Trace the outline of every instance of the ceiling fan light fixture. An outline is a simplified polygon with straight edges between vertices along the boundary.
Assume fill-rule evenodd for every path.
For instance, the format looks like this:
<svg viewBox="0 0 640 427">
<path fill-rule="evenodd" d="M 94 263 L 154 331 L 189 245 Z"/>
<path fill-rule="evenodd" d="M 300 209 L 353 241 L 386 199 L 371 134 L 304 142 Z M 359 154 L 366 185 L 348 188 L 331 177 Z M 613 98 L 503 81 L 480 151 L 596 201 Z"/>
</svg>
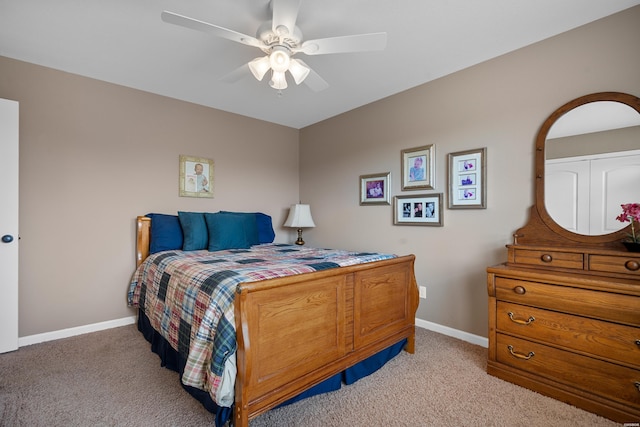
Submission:
<svg viewBox="0 0 640 427">
<path fill-rule="evenodd" d="M 274 72 L 278 72 L 283 73 L 288 70 L 291 62 L 290 57 L 290 52 L 286 47 L 282 46 L 274 46 L 269 57 L 270 65 Z"/>
<path fill-rule="evenodd" d="M 245 76 L 248 65 L 251 72 L 258 81 L 262 81 L 267 72 L 271 70 L 270 86 L 279 90 L 287 88 L 286 74 L 288 70 L 297 85 L 303 82 L 312 90 L 316 92 L 326 89 L 329 85 L 316 73 L 311 74 L 311 68 L 301 60 L 292 58 L 296 54 L 316 55 L 381 50 L 386 46 L 387 34 L 383 32 L 305 40 L 301 30 L 296 24 L 301 0 L 269 0 L 272 19 L 264 22 L 259 26 L 255 37 L 251 36 L 217 25 L 168 11 L 162 11 L 161 16 L 162 21 L 188 28 L 213 34 L 215 36 L 259 49 L 267 55 L 245 63 L 221 79 L 227 82 L 234 82 Z"/>
<path fill-rule="evenodd" d="M 251 71 L 254 76 L 258 81 L 262 81 L 263 77 L 271 67 L 270 60 L 269 56 L 265 56 L 263 57 L 257 58 L 249 62 L 248 65 Z"/>
<path fill-rule="evenodd" d="M 298 85 L 303 82 L 310 72 L 310 68 L 300 61 L 296 59 L 292 58 L 290 61 L 289 71 L 293 77 L 296 84 Z"/>
<path fill-rule="evenodd" d="M 269 83 L 270 86 L 275 89 L 280 90 L 286 89 L 288 85 L 286 80 L 285 73 L 283 72 L 276 71 L 274 70 L 271 81 Z"/>
</svg>

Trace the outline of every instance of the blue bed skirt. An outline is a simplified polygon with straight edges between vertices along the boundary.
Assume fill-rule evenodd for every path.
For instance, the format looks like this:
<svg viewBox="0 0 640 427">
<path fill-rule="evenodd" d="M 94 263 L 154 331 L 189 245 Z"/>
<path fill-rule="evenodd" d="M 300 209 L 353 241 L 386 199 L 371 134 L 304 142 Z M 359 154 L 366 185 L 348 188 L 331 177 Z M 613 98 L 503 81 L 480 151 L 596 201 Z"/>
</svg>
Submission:
<svg viewBox="0 0 640 427">
<path fill-rule="evenodd" d="M 373 373 L 402 351 L 408 341 L 405 339 L 341 372 L 285 402 L 281 406 L 290 404 L 308 397 L 340 389 L 343 382 L 347 385 L 352 384 L 358 380 Z M 145 313 L 139 308 L 138 329 L 151 345 L 151 350 L 160 357 L 162 366 L 175 371 L 179 373 L 181 378 L 187 361 L 176 351 L 170 345 L 158 332 L 153 329 Z M 233 416 L 233 408 L 221 407 L 214 402 L 208 393 L 199 389 L 185 385 L 180 382 L 183 388 L 196 399 L 209 411 L 215 414 L 215 427 L 222 427 Z"/>
</svg>

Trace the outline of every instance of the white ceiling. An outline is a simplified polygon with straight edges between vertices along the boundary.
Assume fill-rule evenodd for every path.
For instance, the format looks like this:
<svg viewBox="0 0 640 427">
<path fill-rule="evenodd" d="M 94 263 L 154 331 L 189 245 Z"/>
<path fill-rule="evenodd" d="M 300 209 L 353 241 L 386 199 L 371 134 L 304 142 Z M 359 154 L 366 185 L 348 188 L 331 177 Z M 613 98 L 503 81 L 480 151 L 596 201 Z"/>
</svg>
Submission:
<svg viewBox="0 0 640 427">
<path fill-rule="evenodd" d="M 300 57 L 331 85 L 323 92 L 313 92 L 303 84 L 297 87 L 292 81 L 280 97 L 264 80 L 260 83 L 250 75 L 235 83 L 224 83 L 219 79 L 253 58 L 264 55 L 257 49 L 161 21 L 160 12 L 168 10 L 254 36 L 261 23 L 270 19 L 268 0 L 0 0 L 0 55 L 179 99 L 295 128 L 301 128 L 487 60 L 639 4 L 639 0 L 302 0 L 297 23 L 306 39 L 312 39 L 384 31 L 389 35 L 385 51 Z"/>
</svg>

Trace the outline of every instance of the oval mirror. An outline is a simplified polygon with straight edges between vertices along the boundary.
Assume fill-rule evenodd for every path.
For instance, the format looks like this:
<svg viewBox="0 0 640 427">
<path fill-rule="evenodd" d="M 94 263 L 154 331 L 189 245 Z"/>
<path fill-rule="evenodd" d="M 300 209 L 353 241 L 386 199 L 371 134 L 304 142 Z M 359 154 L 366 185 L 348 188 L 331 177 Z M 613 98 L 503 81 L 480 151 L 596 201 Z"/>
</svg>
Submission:
<svg viewBox="0 0 640 427">
<path fill-rule="evenodd" d="M 536 205 L 541 218 L 551 228 L 567 237 L 586 242 L 591 238 L 601 240 L 629 225 L 615 220 L 621 212 L 620 205 L 624 203 L 640 202 L 640 99 L 634 96 L 615 92 L 607 92 L 584 96 L 562 106 L 549 117 L 541 129 L 536 142 Z M 585 237 L 576 239 L 576 235 Z"/>
</svg>

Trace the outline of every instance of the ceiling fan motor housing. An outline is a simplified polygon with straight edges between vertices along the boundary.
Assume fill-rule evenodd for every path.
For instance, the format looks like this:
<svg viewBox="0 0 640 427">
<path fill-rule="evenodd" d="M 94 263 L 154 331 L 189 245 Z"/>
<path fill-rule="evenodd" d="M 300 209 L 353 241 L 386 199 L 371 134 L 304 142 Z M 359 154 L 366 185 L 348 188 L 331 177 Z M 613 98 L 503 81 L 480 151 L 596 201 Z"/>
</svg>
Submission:
<svg viewBox="0 0 640 427">
<path fill-rule="evenodd" d="M 264 42 L 270 49 L 263 49 L 266 53 L 270 53 L 273 46 L 280 45 L 292 50 L 300 47 L 303 36 L 301 31 L 296 25 L 292 33 L 288 31 L 281 31 L 281 34 L 276 34 L 272 28 L 272 21 L 268 21 L 261 25 L 256 33 L 256 38 Z M 285 28 L 283 25 L 277 28 Z"/>
</svg>

